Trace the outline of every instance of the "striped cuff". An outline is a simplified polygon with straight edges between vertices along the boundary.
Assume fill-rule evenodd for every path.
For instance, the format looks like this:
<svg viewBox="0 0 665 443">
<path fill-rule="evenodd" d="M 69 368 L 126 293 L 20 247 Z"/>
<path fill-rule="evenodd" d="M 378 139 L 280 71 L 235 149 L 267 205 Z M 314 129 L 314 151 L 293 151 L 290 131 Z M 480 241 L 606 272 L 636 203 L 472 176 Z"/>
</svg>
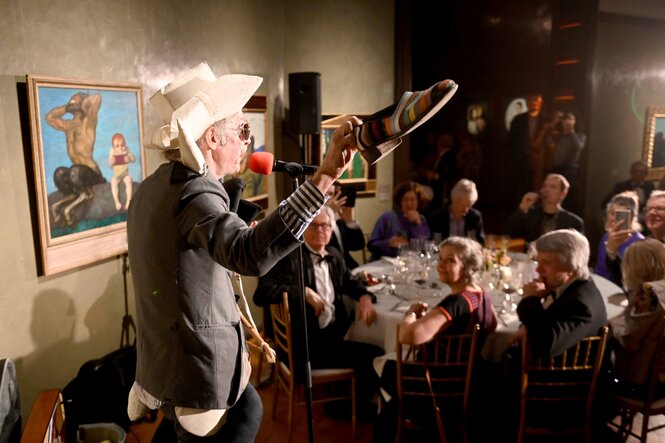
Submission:
<svg viewBox="0 0 665 443">
<path fill-rule="evenodd" d="M 319 212 L 328 197 L 323 195 L 315 185 L 310 180 L 306 180 L 302 185 L 287 198 L 280 203 L 278 210 L 280 216 L 294 236 L 300 240 L 304 231 Z"/>
</svg>

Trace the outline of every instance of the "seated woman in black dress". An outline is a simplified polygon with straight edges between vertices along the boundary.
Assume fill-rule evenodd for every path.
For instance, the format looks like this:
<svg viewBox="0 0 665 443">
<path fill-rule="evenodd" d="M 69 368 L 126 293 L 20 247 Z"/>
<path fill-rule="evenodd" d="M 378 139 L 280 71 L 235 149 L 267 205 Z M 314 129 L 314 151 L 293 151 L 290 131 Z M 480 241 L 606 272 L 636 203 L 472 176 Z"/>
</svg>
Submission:
<svg viewBox="0 0 665 443">
<path fill-rule="evenodd" d="M 437 268 L 440 280 L 450 286 L 451 294 L 447 296 L 430 311 L 426 303 L 415 303 L 410 306 L 400 324 L 399 341 L 404 344 L 415 345 L 426 343 L 442 333 L 459 334 L 470 333 L 475 324 L 480 324 L 481 335 L 487 335 L 496 329 L 497 322 L 489 296 L 478 284 L 479 272 L 483 263 L 483 254 L 481 245 L 473 239 L 454 236 L 448 238 L 441 243 Z M 381 386 L 392 398 L 379 417 L 375 430 L 374 441 L 383 441 L 388 438 L 394 439 L 396 406 L 396 361 L 390 360 L 385 364 L 381 377 Z"/>
</svg>

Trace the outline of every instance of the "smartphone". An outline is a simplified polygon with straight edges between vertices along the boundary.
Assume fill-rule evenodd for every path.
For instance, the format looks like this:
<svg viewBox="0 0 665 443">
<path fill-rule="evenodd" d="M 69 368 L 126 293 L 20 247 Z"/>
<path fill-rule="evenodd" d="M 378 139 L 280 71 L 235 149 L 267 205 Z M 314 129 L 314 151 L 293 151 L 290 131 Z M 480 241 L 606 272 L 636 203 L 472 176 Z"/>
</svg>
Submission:
<svg viewBox="0 0 665 443">
<path fill-rule="evenodd" d="M 631 228 L 630 224 L 631 210 L 616 209 L 615 212 L 615 218 L 618 228 L 622 230 L 629 229 Z M 620 224 L 618 223 L 623 222 Z"/>
<path fill-rule="evenodd" d="M 349 186 L 342 186 L 342 196 L 346 196 L 346 199 L 345 206 L 353 208 L 355 205 L 356 199 L 356 195 L 357 191 L 355 187 Z"/>
</svg>

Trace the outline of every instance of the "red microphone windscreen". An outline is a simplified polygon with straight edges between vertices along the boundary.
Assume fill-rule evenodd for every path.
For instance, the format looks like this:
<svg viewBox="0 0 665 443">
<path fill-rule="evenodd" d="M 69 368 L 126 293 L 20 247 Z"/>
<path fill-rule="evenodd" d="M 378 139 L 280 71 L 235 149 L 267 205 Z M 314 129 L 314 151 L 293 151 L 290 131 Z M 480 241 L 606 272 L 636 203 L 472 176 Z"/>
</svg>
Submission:
<svg viewBox="0 0 665 443">
<path fill-rule="evenodd" d="M 269 152 L 255 152 L 250 155 L 249 160 L 249 167 L 252 172 L 263 175 L 271 175 L 274 162 L 274 155 Z"/>
</svg>

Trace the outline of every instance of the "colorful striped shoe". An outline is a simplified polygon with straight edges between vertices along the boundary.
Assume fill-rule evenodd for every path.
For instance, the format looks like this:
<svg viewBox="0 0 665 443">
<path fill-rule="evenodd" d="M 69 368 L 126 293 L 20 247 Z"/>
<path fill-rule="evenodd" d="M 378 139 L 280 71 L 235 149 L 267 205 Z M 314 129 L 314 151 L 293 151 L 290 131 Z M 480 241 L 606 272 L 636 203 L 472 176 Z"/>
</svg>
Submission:
<svg viewBox="0 0 665 443">
<path fill-rule="evenodd" d="M 364 123 L 354 129 L 359 150 L 368 163 L 374 164 L 387 155 L 401 143 L 401 137 L 408 134 L 430 118 L 443 107 L 456 92 L 458 86 L 453 80 L 442 80 L 426 90 L 413 92 L 408 91 L 403 94 L 399 102 L 388 107 L 368 117 Z"/>
</svg>

